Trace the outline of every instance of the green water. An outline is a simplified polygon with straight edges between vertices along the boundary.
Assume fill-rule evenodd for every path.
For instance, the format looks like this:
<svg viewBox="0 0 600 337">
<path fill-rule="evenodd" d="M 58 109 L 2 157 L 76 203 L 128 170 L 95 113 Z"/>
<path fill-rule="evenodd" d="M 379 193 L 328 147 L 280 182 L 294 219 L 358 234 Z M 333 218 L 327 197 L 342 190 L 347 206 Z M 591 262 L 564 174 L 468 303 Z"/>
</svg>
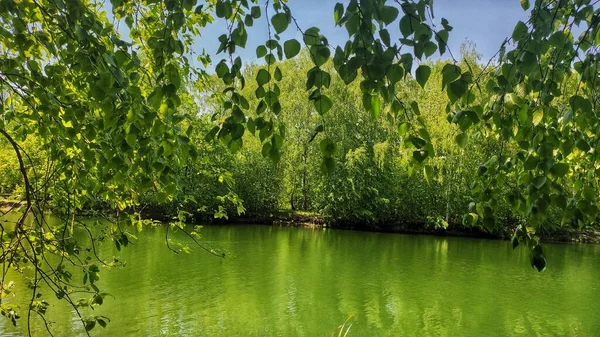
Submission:
<svg viewBox="0 0 600 337">
<path fill-rule="evenodd" d="M 547 245 L 548 269 L 540 274 L 529 267 L 527 253 L 519 249 L 513 251 L 509 242 L 463 238 L 450 238 L 313 229 L 284 228 L 263 226 L 220 226 L 203 228 L 204 244 L 227 251 L 227 259 L 215 258 L 197 249 L 191 255 L 175 255 L 165 247 L 163 228 L 142 232 L 137 243 L 120 252 L 111 245 L 101 246 L 101 254 L 106 257 L 119 256 L 128 262 L 126 267 L 101 272 L 100 287 L 114 295 L 92 314 L 108 315 L 112 320 L 106 328 L 95 327 L 92 336 L 328 336 L 353 313 L 355 317 L 349 336 L 600 336 L 600 245 Z M 48 312 L 56 336 L 72 336 L 83 334 L 73 311 L 63 304 L 54 303 Z M 0 336 L 21 336 L 25 334 L 24 318 L 19 328 L 13 328 L 6 319 L 0 317 Z M 42 335 L 43 329 L 39 321 L 34 320 L 34 336 Z"/>
</svg>

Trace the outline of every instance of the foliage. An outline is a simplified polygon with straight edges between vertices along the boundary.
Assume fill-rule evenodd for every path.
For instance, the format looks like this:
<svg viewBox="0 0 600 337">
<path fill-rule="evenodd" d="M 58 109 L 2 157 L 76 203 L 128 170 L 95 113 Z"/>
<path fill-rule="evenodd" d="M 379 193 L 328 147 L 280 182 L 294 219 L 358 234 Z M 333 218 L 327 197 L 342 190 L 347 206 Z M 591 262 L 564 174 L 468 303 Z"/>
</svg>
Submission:
<svg viewBox="0 0 600 337">
<path fill-rule="evenodd" d="M 600 9 L 588 0 L 521 0 L 521 6 L 531 14 L 528 22 L 519 22 L 496 56 L 484 66 L 467 57 L 458 61 L 446 45 L 452 28 L 446 19 L 434 20 L 432 0 L 353 0 L 333 6 L 333 21 L 348 32 L 347 42 L 334 48 L 317 27 L 302 27 L 284 0 L 219 0 L 113 1 L 107 6 L 84 0 L 26 1 L 4 0 L 0 2 L 0 77 L 2 146 L 14 151 L 2 188 L 12 190 L 22 179 L 23 201 L 18 220 L 0 227 L 3 295 L 11 290 L 6 278 L 9 269 L 32 272 L 32 293 L 28 319 L 36 312 L 43 320 L 47 307 L 38 295 L 41 284 L 73 306 L 87 332 L 109 320 L 101 316 L 83 317 L 80 310 L 101 305 L 105 294 L 97 287 L 101 268 L 115 265 L 95 255 L 96 236 L 89 226 L 73 217 L 84 208 L 100 202 L 116 213 L 113 224 L 99 227 L 100 236 L 112 241 L 119 249 L 135 238 L 135 231 L 156 224 L 136 212 L 147 201 L 172 205 L 177 216 L 167 228 L 184 231 L 198 244 L 182 223 L 193 210 L 217 207 L 216 216 L 225 216 L 227 206 L 242 213 L 242 199 L 252 212 L 266 212 L 288 198 L 292 208 L 317 209 L 340 220 L 346 217 L 373 224 L 409 213 L 417 202 L 433 212 L 414 216 L 422 219 L 457 214 L 466 209 L 462 224 L 494 229 L 506 222 L 506 214 L 517 213 L 520 222 L 513 240 L 514 246 L 524 243 L 530 250 L 532 266 L 543 271 L 546 259 L 535 232 L 554 215 L 581 225 L 594 223 L 598 214 L 598 160 L 596 155 L 600 33 Z M 209 101 L 196 90 L 209 80 L 193 59 L 208 67 L 210 57 L 196 52 L 194 45 L 204 28 L 216 18 L 226 28 L 218 50 L 227 57 L 215 64 L 218 92 Z M 248 27 L 261 18 L 269 27 L 265 44 L 247 47 Z M 253 47 L 262 66 L 246 68 L 236 50 Z M 14 305 L 2 300 L 0 311 L 15 324 L 20 315 Z M 42 215 L 51 210 L 62 218 L 59 224 L 48 224 Z M 453 196 L 467 194 L 463 183 L 472 181 L 473 202 Z M 83 270 L 83 285 L 74 285 L 70 268 Z M 90 243 L 75 241 L 73 231 L 89 233 Z M 293 29 L 301 33 L 303 41 L 282 38 Z M 436 53 L 451 60 L 434 64 L 426 60 Z M 303 70 L 304 87 L 299 90 L 295 67 Z M 451 124 L 440 123 L 441 109 Z M 308 107 L 297 100 L 303 90 Z M 282 98 L 293 89 L 296 99 Z M 87 298 L 74 299 L 85 288 Z M 220 145 L 202 143 L 218 138 Z M 299 63 L 277 63 L 290 58 Z M 196 111 L 213 113 L 198 117 Z"/>
</svg>

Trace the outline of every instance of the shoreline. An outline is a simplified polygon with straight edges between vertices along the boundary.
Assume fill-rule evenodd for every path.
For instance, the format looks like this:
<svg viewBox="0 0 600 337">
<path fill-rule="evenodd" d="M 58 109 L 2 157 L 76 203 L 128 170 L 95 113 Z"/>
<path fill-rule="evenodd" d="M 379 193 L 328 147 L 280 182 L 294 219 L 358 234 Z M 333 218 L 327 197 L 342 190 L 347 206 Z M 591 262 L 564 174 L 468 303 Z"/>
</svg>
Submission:
<svg viewBox="0 0 600 337">
<path fill-rule="evenodd" d="M 390 233 L 418 235 L 429 235 L 445 237 L 465 237 L 498 240 L 511 240 L 513 230 L 507 226 L 502 231 L 488 232 L 478 227 L 468 228 L 450 224 L 447 229 L 429 227 L 424 223 L 416 223 L 398 222 L 383 226 L 374 225 L 364 226 L 348 223 L 328 224 L 325 217 L 312 213 L 290 212 L 283 211 L 262 215 L 255 215 L 233 216 L 228 219 L 214 219 L 206 215 L 194 216 L 194 222 L 208 224 L 227 224 L 231 225 L 240 224 L 252 224 L 274 226 L 308 228 L 326 228 L 367 232 Z M 600 231 L 566 228 L 557 228 L 553 231 L 548 233 L 537 233 L 543 243 L 579 243 L 600 244 Z M 161 221 L 168 221 L 167 210 L 162 207 L 151 207 L 143 211 L 143 218 L 151 218 Z M 24 203 L 18 201 L 0 200 L 0 209 L 5 211 L 11 208 L 16 209 Z"/>
<path fill-rule="evenodd" d="M 488 232 L 477 227 L 467 228 L 451 225 L 446 229 L 426 227 L 424 223 L 395 223 L 388 226 L 374 226 L 368 227 L 356 226 L 349 223 L 329 225 L 324 217 L 318 215 L 298 214 L 286 212 L 278 212 L 280 213 L 258 216 L 250 216 L 232 217 L 229 219 L 215 219 L 209 222 L 209 224 L 227 224 L 231 225 L 240 224 L 252 224 L 274 226 L 308 228 L 326 228 L 367 232 L 389 233 L 419 235 L 429 235 L 447 237 L 463 237 L 498 240 L 510 240 L 512 236 L 512 229 L 505 228 L 504 231 Z M 549 243 L 579 243 L 600 244 L 600 231 L 579 229 L 557 228 L 553 233 L 539 233 L 542 242 Z"/>
</svg>

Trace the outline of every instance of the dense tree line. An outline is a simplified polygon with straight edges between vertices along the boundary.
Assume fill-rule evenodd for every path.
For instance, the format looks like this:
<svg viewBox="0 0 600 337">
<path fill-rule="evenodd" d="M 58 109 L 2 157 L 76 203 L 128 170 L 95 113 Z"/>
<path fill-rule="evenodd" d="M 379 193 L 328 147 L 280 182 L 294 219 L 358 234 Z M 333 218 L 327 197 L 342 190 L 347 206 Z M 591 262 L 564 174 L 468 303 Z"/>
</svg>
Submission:
<svg viewBox="0 0 600 337">
<path fill-rule="evenodd" d="M 206 138 L 224 116 L 221 106 L 223 97 L 220 93 L 223 89 L 216 76 L 208 76 L 195 83 L 192 91 L 200 102 L 186 105 L 187 113 L 195 116 L 187 123 L 194 130 L 188 135 L 198 151 L 197 158 L 189 160 L 176 174 L 181 187 L 172 200 L 164 201 L 152 192 L 142 197 L 140 209 L 157 208 L 170 218 L 181 212 L 191 215 L 198 221 L 234 216 L 267 216 L 281 211 L 308 212 L 324 216 L 330 225 L 381 229 L 401 223 L 423 228 L 470 228 L 473 224 L 466 221 L 474 200 L 471 189 L 485 158 L 496 152 L 502 144 L 476 130 L 461 133 L 461 126 L 449 122 L 446 110 L 446 95 L 442 88 L 442 69 L 450 62 L 442 60 L 428 64 L 434 71 L 423 89 L 414 78 L 407 78 L 397 83 L 399 95 L 418 103 L 421 117 L 427 128 L 419 131 L 434 145 L 437 156 L 427 168 L 415 171 L 410 165 L 413 153 L 403 145 L 407 138 L 405 125 L 398 126 L 393 111 L 389 109 L 376 119 L 363 113 L 360 89 L 357 84 L 347 86 L 339 78 L 332 78 L 329 93 L 334 104 L 321 125 L 314 105 L 298 95 L 306 84 L 296 79 L 311 68 L 310 54 L 305 52 L 299 58 L 273 64 L 281 71 L 289 75 L 279 81 L 281 109 L 280 119 L 285 126 L 281 157 L 274 161 L 265 155 L 260 132 L 248 130 L 242 137 L 244 146 L 232 151 L 222 142 Z M 512 230 L 521 220 L 507 200 L 509 193 L 508 187 L 495 210 L 501 220 L 488 227 L 490 231 Z M 4 194 L 23 194 L 23 181 L 14 159 L 4 161 L 2 169 L 5 173 L 0 179 Z M 483 67 L 474 46 L 464 44 L 461 67 Z M 38 167 L 30 170 L 43 170 L 44 154 L 34 141 L 24 145 L 27 153 L 35 154 Z M 333 168 L 329 169 L 321 163 L 323 148 L 330 140 L 332 145 Z M 250 65 L 243 70 L 248 78 L 254 77 L 263 67 L 259 65 Z M 15 154 L 7 143 L 0 155 L 8 157 Z M 257 86 L 249 85 L 243 91 L 249 97 L 253 96 Z M 92 209 L 106 207 L 99 199 L 87 207 Z M 560 220 L 558 214 L 548 219 L 550 229 Z M 249 109 L 257 109 L 259 99 L 249 99 Z M 474 138 L 473 142 L 463 142 L 462 137 Z"/>
</svg>

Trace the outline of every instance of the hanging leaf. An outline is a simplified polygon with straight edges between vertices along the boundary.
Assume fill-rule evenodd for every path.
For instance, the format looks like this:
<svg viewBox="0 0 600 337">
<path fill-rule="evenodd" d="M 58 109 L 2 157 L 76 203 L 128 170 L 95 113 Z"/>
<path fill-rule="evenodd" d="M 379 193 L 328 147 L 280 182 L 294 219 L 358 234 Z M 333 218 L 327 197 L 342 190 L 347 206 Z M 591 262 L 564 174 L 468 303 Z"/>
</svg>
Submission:
<svg viewBox="0 0 600 337">
<path fill-rule="evenodd" d="M 287 28 L 290 22 L 290 16 L 286 13 L 277 13 L 279 14 L 275 14 L 272 18 L 271 21 L 276 32 L 279 34 L 285 31 Z"/>
<path fill-rule="evenodd" d="M 263 45 L 259 45 L 256 49 L 256 56 L 257 58 L 261 58 L 265 56 L 268 52 L 267 48 Z"/>
<path fill-rule="evenodd" d="M 292 39 L 287 41 L 284 44 L 284 52 L 287 59 L 290 59 L 296 56 L 300 51 L 301 47 L 300 43 L 296 40 Z"/>
<path fill-rule="evenodd" d="M 266 70 L 264 69 L 260 69 L 257 74 L 256 79 L 258 85 L 261 86 L 269 82 L 271 78 L 271 77 L 270 73 Z"/>
<path fill-rule="evenodd" d="M 447 84 L 454 81 L 455 80 L 461 75 L 461 68 L 453 64 L 447 64 L 443 67 L 442 72 L 442 89 L 444 89 Z"/>
<path fill-rule="evenodd" d="M 372 120 L 376 120 L 379 116 L 381 108 L 381 98 L 377 95 L 370 94 L 368 93 L 364 93 L 363 96 L 363 107 L 370 113 Z"/>
<path fill-rule="evenodd" d="M 381 11 L 381 18 L 383 22 L 387 25 L 391 24 L 392 22 L 396 20 L 399 14 L 399 10 L 396 8 L 392 6 L 383 6 L 382 10 Z"/>
<path fill-rule="evenodd" d="M 526 24 L 521 21 L 519 21 L 515 27 L 512 36 L 513 40 L 518 41 L 525 37 L 528 31 L 528 26 L 527 28 Z"/>
<path fill-rule="evenodd" d="M 422 88 L 424 88 L 426 83 L 427 82 L 429 78 L 431 73 L 431 69 L 429 66 L 425 65 L 421 65 L 417 68 L 416 73 L 416 79 Z"/>
<path fill-rule="evenodd" d="M 318 97 L 318 98 L 314 100 L 314 106 L 317 111 L 320 115 L 322 115 L 329 111 L 332 107 L 333 103 L 331 99 L 325 95 L 322 95 Z"/>
<path fill-rule="evenodd" d="M 334 8 L 334 21 L 337 26 L 343 15 L 344 11 L 344 7 L 342 3 L 336 3 L 335 7 Z"/>
</svg>

